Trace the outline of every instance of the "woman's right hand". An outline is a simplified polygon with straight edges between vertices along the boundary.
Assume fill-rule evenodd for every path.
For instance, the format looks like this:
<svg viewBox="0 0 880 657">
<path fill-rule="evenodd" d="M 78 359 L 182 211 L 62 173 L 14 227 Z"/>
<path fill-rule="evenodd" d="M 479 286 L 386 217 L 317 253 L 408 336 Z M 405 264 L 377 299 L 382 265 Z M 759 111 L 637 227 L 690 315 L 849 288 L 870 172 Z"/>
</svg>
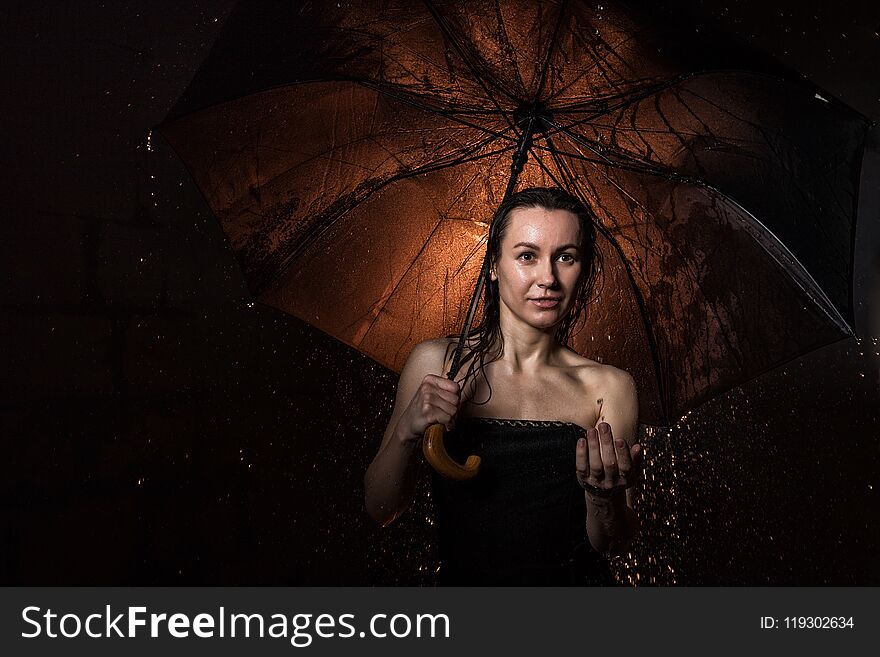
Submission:
<svg viewBox="0 0 880 657">
<path fill-rule="evenodd" d="M 428 374 L 423 379 L 411 401 L 401 417 L 398 426 L 399 435 L 405 442 L 417 442 L 421 440 L 428 427 L 434 424 L 443 424 L 448 432 L 454 428 L 455 417 L 461 404 L 461 389 L 459 384 L 444 377 Z"/>
<path fill-rule="evenodd" d="M 370 516 L 379 524 L 386 525 L 402 514 L 413 499 L 423 452 L 421 448 L 424 435 L 428 427 L 439 422 L 451 428 L 460 405 L 459 385 L 433 373 L 443 372 L 450 339 L 438 339 L 421 342 L 414 347 L 402 369 L 395 396 L 394 407 L 385 430 L 379 450 L 365 473 L 365 506 Z"/>
</svg>

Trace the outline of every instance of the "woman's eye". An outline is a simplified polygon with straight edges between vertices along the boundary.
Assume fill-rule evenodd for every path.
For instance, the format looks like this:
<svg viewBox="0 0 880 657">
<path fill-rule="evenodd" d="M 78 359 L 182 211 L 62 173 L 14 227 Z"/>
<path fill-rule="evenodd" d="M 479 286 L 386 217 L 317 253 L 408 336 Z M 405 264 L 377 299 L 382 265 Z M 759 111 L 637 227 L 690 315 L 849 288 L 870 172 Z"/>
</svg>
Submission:
<svg viewBox="0 0 880 657">
<path fill-rule="evenodd" d="M 534 255 L 533 253 L 529 252 L 524 252 L 520 254 L 519 253 L 518 259 L 529 261 L 533 259 Z"/>
<path fill-rule="evenodd" d="M 563 262 L 574 262 L 575 260 L 574 256 L 568 253 L 564 253 L 559 255 L 559 259 Z"/>
</svg>

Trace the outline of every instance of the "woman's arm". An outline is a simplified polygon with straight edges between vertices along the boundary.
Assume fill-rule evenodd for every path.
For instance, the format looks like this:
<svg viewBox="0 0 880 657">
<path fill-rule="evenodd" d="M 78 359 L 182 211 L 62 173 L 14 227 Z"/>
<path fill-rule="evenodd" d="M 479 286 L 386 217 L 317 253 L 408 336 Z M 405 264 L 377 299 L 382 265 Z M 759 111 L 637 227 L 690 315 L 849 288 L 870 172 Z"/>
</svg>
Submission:
<svg viewBox="0 0 880 657">
<path fill-rule="evenodd" d="M 598 434 L 590 437 L 590 441 L 598 440 L 589 449 L 591 467 L 597 455 L 605 456 L 599 463 L 623 449 L 634 457 L 632 461 L 635 470 L 641 463 L 641 450 L 634 454 L 632 448 L 636 441 L 638 414 L 638 402 L 635 382 L 628 373 L 615 368 L 610 370 L 600 417 L 595 430 Z M 611 497 L 601 497 L 586 490 L 585 494 L 587 507 L 586 531 L 591 544 L 598 552 L 605 554 L 623 554 L 639 530 L 639 520 L 633 508 L 633 495 L 631 487 L 615 489 Z M 615 447 L 614 443 L 621 440 L 625 443 Z M 632 471 L 630 478 L 634 478 L 638 472 Z"/>
<path fill-rule="evenodd" d="M 428 425 L 438 422 L 448 426 L 458 407 L 458 384 L 441 377 L 445 354 L 446 340 L 434 340 L 418 344 L 412 351 L 402 371 L 398 385 L 394 408 L 378 452 L 364 475 L 366 512 L 378 523 L 386 526 L 402 514 L 412 501 L 419 468 L 422 436 Z"/>
</svg>

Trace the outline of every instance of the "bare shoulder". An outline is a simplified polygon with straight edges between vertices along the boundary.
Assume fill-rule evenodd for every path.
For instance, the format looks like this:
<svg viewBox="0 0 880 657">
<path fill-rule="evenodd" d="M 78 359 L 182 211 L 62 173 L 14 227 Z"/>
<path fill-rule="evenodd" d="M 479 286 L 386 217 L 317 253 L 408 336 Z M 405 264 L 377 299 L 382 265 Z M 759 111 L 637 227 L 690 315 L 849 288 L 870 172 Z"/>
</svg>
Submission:
<svg viewBox="0 0 880 657">
<path fill-rule="evenodd" d="M 450 350 L 450 345 L 454 341 L 450 338 L 438 338 L 424 341 L 417 344 L 412 349 L 404 367 L 404 372 L 411 372 L 423 376 L 427 374 L 434 374 L 440 376 L 444 374 L 444 366 L 447 354 Z"/>
<path fill-rule="evenodd" d="M 638 395 L 634 379 L 629 373 L 622 369 L 605 364 L 602 371 L 603 405 L 600 412 L 599 422 L 606 422 L 612 427 L 615 436 L 622 436 L 631 446 L 636 440 L 637 426 L 639 409 Z"/>
<path fill-rule="evenodd" d="M 602 364 L 602 377 L 605 385 L 609 391 L 622 396 L 627 396 L 631 394 L 635 394 L 636 389 L 635 380 L 627 371 L 607 364 Z"/>
<path fill-rule="evenodd" d="M 565 365 L 577 372 L 580 377 L 593 386 L 603 388 L 609 385 L 620 385 L 629 374 L 625 371 L 615 367 L 583 356 L 568 349 L 565 353 Z"/>
<path fill-rule="evenodd" d="M 396 422 L 404 408 L 414 396 L 419 386 L 427 375 L 443 376 L 445 353 L 450 340 L 444 338 L 439 338 L 418 343 L 412 349 L 400 374 L 397 390 L 396 402 L 387 434 Z"/>
<path fill-rule="evenodd" d="M 614 399 L 629 402 L 636 401 L 636 385 L 632 376 L 625 370 L 572 353 L 569 362 L 576 372 L 586 389 L 596 393 L 601 400 Z"/>
</svg>

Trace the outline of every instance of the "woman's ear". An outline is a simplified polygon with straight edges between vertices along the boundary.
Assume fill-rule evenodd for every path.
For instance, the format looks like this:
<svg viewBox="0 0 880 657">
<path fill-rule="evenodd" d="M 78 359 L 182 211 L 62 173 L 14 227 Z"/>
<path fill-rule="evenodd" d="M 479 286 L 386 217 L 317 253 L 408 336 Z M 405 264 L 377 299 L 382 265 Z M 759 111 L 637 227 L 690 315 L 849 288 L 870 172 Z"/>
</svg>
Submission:
<svg viewBox="0 0 880 657">
<path fill-rule="evenodd" d="M 494 267 L 490 269 L 490 280 L 493 281 L 497 281 L 497 276 Z"/>
</svg>

